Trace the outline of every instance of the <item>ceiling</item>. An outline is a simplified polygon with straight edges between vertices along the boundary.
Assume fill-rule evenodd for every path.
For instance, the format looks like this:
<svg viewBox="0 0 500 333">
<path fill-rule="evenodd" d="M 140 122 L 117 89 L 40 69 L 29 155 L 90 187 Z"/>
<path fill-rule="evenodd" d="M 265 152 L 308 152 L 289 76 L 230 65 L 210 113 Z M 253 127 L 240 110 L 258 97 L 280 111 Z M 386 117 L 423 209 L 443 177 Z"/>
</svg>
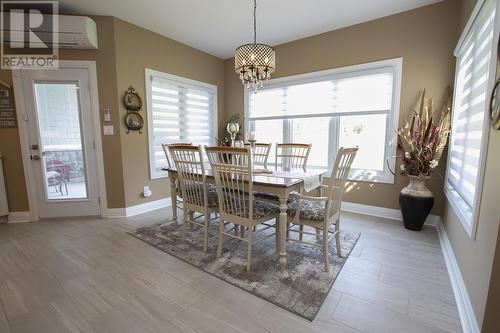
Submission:
<svg viewBox="0 0 500 333">
<path fill-rule="evenodd" d="M 223 59 L 231 57 L 236 47 L 243 43 L 252 42 L 253 36 L 252 20 L 253 1 L 248 0 L 81 0 L 60 0 L 60 12 L 69 14 L 90 15 L 107 15 L 116 17 L 178 41 Z M 273 0 L 257 0 L 257 41 L 275 45 L 348 26 L 434 3 L 441 0 Z"/>
</svg>

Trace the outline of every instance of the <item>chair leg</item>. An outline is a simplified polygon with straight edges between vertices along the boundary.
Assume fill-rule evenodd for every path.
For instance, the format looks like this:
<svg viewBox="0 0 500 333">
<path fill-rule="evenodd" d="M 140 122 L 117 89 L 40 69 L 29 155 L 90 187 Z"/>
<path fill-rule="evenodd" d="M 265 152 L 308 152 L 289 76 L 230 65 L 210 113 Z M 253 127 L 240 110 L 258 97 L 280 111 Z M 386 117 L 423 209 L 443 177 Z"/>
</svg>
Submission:
<svg viewBox="0 0 500 333">
<path fill-rule="evenodd" d="M 239 236 L 239 227 L 238 225 L 234 225 L 234 232 L 235 236 Z"/>
<path fill-rule="evenodd" d="M 251 270 L 251 265 L 252 251 L 253 233 L 253 229 L 252 227 L 248 227 L 248 242 L 247 259 L 247 263 L 246 270 L 249 271 Z"/>
<path fill-rule="evenodd" d="M 342 255 L 341 251 L 340 238 L 340 231 L 337 226 L 338 226 L 339 222 L 337 220 L 336 229 L 336 233 L 335 237 L 336 245 L 336 251 L 338 256 L 341 257 Z"/>
<path fill-rule="evenodd" d="M 204 228 L 204 252 L 207 252 L 208 246 L 208 233 L 210 217 L 208 214 L 209 213 L 206 213 L 204 219 L 205 219 Z"/>
<path fill-rule="evenodd" d="M 220 257 L 222 254 L 223 241 L 224 221 L 222 220 L 220 220 L 219 225 L 219 238 L 217 250 L 217 257 Z"/>
<path fill-rule="evenodd" d="M 304 229 L 304 225 L 300 225 L 299 228 L 299 241 L 303 241 L 303 235 Z"/>
<path fill-rule="evenodd" d="M 323 252 L 324 268 L 325 272 L 329 272 L 329 256 L 328 237 L 328 230 L 329 229 L 325 228 L 323 230 Z"/>
<path fill-rule="evenodd" d="M 189 217 L 190 221 L 194 221 L 194 212 L 192 211 L 189 212 Z M 190 230 L 193 230 L 194 225 L 192 223 L 188 223 L 190 224 Z"/>
<path fill-rule="evenodd" d="M 185 210 L 184 208 L 183 219 L 183 225 L 180 227 L 182 228 L 181 233 L 181 240 L 183 240 L 184 242 L 186 230 L 187 229 L 188 219 L 189 213 L 186 208 Z"/>
<path fill-rule="evenodd" d="M 316 233 L 316 237 L 319 238 L 320 238 L 320 229 L 316 228 L 315 229 Z"/>
<path fill-rule="evenodd" d="M 290 222 L 287 222 L 286 227 L 287 228 L 286 233 L 286 239 L 288 240 L 290 237 L 290 229 L 289 231 L 290 227 Z"/>
</svg>

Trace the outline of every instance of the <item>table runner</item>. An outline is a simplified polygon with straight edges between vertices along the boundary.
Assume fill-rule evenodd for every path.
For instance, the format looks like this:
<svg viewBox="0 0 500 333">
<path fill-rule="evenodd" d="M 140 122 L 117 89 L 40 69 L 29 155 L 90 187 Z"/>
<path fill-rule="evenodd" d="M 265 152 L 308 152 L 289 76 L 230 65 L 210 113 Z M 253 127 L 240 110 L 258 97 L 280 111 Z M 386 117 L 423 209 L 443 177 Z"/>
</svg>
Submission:
<svg viewBox="0 0 500 333">
<path fill-rule="evenodd" d="M 281 171 L 277 170 L 271 175 L 286 178 L 298 178 L 303 180 L 304 184 L 304 190 L 307 192 L 311 191 L 315 189 L 321 185 L 321 179 L 320 174 L 308 173 L 297 171 Z"/>
</svg>

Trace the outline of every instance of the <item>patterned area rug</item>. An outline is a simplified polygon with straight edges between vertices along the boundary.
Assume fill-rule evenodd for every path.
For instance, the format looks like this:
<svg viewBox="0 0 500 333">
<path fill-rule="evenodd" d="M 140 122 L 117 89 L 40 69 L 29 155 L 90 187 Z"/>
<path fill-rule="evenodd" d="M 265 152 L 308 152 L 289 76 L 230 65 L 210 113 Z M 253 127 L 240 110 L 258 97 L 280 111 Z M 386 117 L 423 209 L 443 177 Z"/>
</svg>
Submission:
<svg viewBox="0 0 500 333">
<path fill-rule="evenodd" d="M 287 271 L 283 273 L 279 272 L 278 256 L 275 250 L 275 237 L 270 237 L 252 246 L 252 272 L 245 271 L 247 243 L 225 236 L 222 257 L 218 259 L 216 257 L 218 226 L 210 230 L 209 248 L 207 253 L 203 253 L 203 228 L 194 225 L 191 231 L 188 226 L 184 240 L 181 239 L 181 226 L 171 222 L 166 222 L 155 226 L 140 228 L 130 234 L 157 248 L 246 291 L 311 321 L 315 318 L 329 291 L 351 251 L 359 238 L 360 233 L 342 232 L 341 237 L 342 257 L 338 257 L 335 253 L 335 242 L 332 238 L 330 245 L 330 273 L 324 272 L 321 248 L 291 241 L 287 242 Z M 265 226 L 258 226 L 253 239 L 258 240 L 274 232 L 273 228 L 264 231 Z M 321 242 L 314 236 L 308 236 L 303 239 L 312 242 Z M 291 232 L 291 237 L 295 238 L 299 234 Z"/>
</svg>

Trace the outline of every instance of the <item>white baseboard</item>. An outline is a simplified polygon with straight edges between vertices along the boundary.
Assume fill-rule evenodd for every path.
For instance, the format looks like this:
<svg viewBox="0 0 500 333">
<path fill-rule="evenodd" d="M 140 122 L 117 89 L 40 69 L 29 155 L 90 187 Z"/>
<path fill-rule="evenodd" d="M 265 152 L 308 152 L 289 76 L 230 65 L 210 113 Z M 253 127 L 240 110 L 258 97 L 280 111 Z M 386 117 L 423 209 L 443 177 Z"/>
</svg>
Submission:
<svg viewBox="0 0 500 333">
<path fill-rule="evenodd" d="M 471 302 L 456 259 L 442 222 L 439 220 L 437 224 L 437 229 L 442 250 L 455 297 L 463 331 L 465 333 L 479 333 L 480 331 L 472 306 Z"/>
<path fill-rule="evenodd" d="M 392 220 L 403 221 L 402 212 L 398 209 L 394 209 L 381 207 L 348 202 L 342 202 L 341 207 L 342 211 L 357 213 L 364 215 L 368 215 L 373 216 L 390 219 Z M 439 216 L 435 215 L 429 215 L 425 223 L 427 225 L 436 227 L 439 220 Z"/>
<path fill-rule="evenodd" d="M 9 223 L 13 223 L 30 222 L 31 220 L 31 213 L 28 211 L 23 211 L 21 212 L 10 212 L 10 214 L 8 216 L 7 222 Z"/>
<path fill-rule="evenodd" d="M 108 214 L 107 215 L 108 218 L 116 218 L 129 217 L 149 212 L 158 209 L 165 208 L 171 206 L 171 198 L 165 198 L 161 199 L 134 206 L 123 208 L 112 208 L 107 210 Z"/>
</svg>

